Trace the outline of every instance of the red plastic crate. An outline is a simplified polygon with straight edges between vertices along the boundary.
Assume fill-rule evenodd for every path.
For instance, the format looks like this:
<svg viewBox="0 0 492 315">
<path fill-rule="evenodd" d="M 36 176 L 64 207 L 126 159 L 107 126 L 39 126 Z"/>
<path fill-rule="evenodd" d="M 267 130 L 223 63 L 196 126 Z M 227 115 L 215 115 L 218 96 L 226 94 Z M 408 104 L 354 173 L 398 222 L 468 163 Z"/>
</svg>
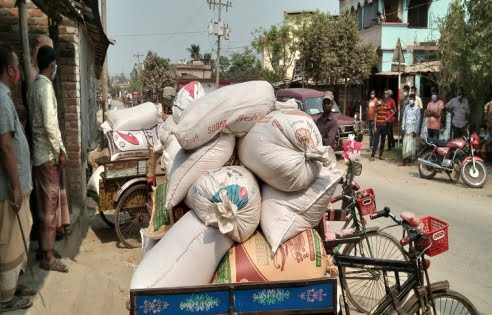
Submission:
<svg viewBox="0 0 492 315">
<path fill-rule="evenodd" d="M 365 190 L 357 192 L 356 195 L 356 200 L 359 207 L 361 216 L 369 215 L 377 211 L 375 200 L 375 195 L 373 189 L 370 188 Z"/>
<path fill-rule="evenodd" d="M 448 224 L 443 221 L 438 219 L 431 216 L 427 216 L 420 219 L 423 224 L 423 227 L 419 229 L 431 240 L 432 244 L 430 248 L 425 252 L 429 256 L 435 256 L 444 252 L 449 249 L 448 229 Z"/>
</svg>

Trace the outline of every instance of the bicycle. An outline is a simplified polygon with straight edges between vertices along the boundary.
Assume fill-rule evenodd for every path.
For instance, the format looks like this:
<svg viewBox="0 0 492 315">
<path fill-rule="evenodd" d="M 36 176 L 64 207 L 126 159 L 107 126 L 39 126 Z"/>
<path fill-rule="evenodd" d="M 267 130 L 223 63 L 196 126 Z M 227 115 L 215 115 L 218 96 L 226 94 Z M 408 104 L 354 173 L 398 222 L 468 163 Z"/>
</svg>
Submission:
<svg viewBox="0 0 492 315">
<path fill-rule="evenodd" d="M 398 225 L 402 226 L 405 235 L 400 242 L 402 246 L 410 245 L 409 250 L 405 252 L 409 261 L 340 255 L 335 254 L 335 262 L 339 270 L 342 293 L 346 315 L 350 315 L 350 310 L 347 301 L 347 288 L 345 282 L 344 268 L 350 268 L 369 269 L 375 272 L 384 279 L 384 289 L 386 293 L 368 313 L 373 314 L 424 314 L 428 315 L 447 314 L 465 314 L 478 315 L 478 312 L 471 302 L 463 295 L 450 289 L 448 281 L 430 283 L 428 271 L 431 262 L 424 255 L 435 256 L 448 250 L 447 223 L 432 217 L 418 219 L 414 215 L 402 213 L 401 220 L 392 215 L 390 209 L 386 207 L 382 210 L 372 214 L 371 219 L 382 217 L 389 217 Z M 391 286 L 388 283 L 388 272 L 395 274 L 396 284 Z M 407 274 L 407 279 L 402 283 L 400 279 L 400 273 Z M 407 296 L 414 290 L 414 295 L 407 300 Z M 425 224 L 422 228 L 418 228 L 421 223 Z M 352 238 L 348 243 L 354 243 Z"/>
<path fill-rule="evenodd" d="M 376 211 L 375 195 L 371 188 L 360 191 L 360 185 L 354 181 L 355 176 L 359 176 L 362 171 L 362 165 L 354 161 L 349 161 L 346 175 L 342 182 L 342 193 L 331 200 L 331 204 L 342 201 L 342 209 L 328 210 L 326 221 L 345 221 L 341 233 L 336 237 L 336 232 L 325 238 L 329 243 L 330 252 L 336 252 L 345 255 L 387 259 L 408 260 L 398 240 L 378 227 L 369 228 L 364 217 Z M 348 297 L 351 303 L 358 311 L 366 313 L 370 311 L 374 305 L 385 293 L 382 289 L 382 280 L 373 270 L 348 268 L 342 271 L 346 275 L 344 279 Z M 360 241 L 347 244 L 343 240 L 353 236 L 360 237 Z M 321 234 L 326 236 L 326 228 L 323 224 Z"/>
</svg>

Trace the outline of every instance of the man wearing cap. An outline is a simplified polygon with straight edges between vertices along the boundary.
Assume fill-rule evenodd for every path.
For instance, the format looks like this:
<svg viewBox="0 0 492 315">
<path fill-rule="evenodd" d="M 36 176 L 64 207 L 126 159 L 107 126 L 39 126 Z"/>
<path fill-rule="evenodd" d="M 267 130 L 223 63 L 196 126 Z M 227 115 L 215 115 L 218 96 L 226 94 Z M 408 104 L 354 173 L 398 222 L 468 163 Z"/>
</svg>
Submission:
<svg viewBox="0 0 492 315">
<path fill-rule="evenodd" d="M 322 105 L 323 105 L 323 113 L 319 119 L 316 122 L 318 128 L 322 137 L 323 145 L 328 146 L 337 147 L 334 144 L 339 125 L 337 120 L 334 117 L 332 111 L 333 106 L 334 96 L 332 92 L 329 91 L 324 94 Z"/>
</svg>

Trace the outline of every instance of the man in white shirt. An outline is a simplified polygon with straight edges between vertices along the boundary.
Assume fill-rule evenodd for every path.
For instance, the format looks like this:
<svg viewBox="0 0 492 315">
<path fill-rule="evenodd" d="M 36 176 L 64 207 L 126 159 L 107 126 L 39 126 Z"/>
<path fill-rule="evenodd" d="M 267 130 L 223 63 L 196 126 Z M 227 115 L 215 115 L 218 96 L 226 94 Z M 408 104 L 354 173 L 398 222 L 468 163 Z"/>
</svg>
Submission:
<svg viewBox="0 0 492 315">
<path fill-rule="evenodd" d="M 59 127 L 57 111 L 57 102 L 52 81 L 56 76 L 57 70 L 55 50 L 48 46 L 42 46 L 38 51 L 37 60 L 39 72 L 28 95 L 28 103 L 30 107 L 33 144 L 33 177 L 35 189 L 36 203 L 39 219 L 39 245 L 42 255 L 41 268 L 61 272 L 68 272 L 68 267 L 55 257 L 54 246 L 57 228 L 62 227 L 64 232 L 68 233 L 69 219 L 68 205 L 64 183 L 63 170 L 66 158 L 66 150 L 63 143 Z"/>
</svg>

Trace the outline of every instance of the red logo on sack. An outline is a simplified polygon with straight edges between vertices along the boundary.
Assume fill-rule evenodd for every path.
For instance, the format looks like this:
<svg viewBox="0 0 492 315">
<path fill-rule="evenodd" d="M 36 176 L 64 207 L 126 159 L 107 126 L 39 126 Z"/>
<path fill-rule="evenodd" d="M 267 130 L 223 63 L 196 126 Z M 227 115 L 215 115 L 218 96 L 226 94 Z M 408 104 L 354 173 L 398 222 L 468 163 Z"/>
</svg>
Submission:
<svg viewBox="0 0 492 315">
<path fill-rule="evenodd" d="M 218 122 L 214 124 L 213 125 L 208 127 L 208 134 L 214 133 L 214 132 L 222 130 L 226 128 L 227 128 L 227 120 L 223 120 L 223 121 Z"/>
<path fill-rule="evenodd" d="M 139 145 L 139 141 L 138 140 L 132 133 L 124 134 L 117 131 L 115 132 L 124 140 L 129 143 L 133 145 Z"/>
</svg>

